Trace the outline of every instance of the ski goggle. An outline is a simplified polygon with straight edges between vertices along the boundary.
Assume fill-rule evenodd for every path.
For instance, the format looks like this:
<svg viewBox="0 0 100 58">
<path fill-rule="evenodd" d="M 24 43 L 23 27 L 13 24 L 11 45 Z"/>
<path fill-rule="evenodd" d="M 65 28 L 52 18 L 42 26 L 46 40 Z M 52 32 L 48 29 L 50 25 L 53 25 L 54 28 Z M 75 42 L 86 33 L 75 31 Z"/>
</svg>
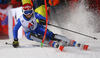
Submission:
<svg viewBox="0 0 100 58">
<path fill-rule="evenodd" d="M 25 15 L 32 14 L 33 12 L 33 10 L 26 10 L 28 11 L 23 11 Z"/>
</svg>

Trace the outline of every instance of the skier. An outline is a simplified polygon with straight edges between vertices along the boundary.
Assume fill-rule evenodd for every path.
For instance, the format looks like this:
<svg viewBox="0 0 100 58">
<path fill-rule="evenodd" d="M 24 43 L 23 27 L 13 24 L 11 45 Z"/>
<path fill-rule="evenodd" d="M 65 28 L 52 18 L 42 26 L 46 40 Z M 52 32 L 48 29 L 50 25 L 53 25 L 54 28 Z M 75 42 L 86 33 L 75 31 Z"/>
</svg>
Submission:
<svg viewBox="0 0 100 58">
<path fill-rule="evenodd" d="M 45 27 L 44 26 L 42 26 L 46 24 L 46 20 L 45 22 L 46 18 L 37 13 L 34 12 L 32 7 L 31 4 L 24 4 L 22 7 L 22 9 L 23 15 L 21 16 L 20 17 L 17 22 L 18 23 L 14 26 L 13 33 L 14 39 L 13 43 L 13 47 L 17 48 L 19 45 L 18 39 L 17 34 L 18 36 L 17 32 L 18 34 L 18 29 L 22 26 L 24 30 L 26 38 L 30 40 L 33 40 L 38 42 L 42 42 L 43 36 L 45 31 Z M 55 34 L 49 30 L 47 30 L 46 37 L 46 39 L 44 43 L 47 44 L 48 44 L 53 47 L 58 48 L 61 46 L 68 46 L 66 45 L 76 46 L 76 41 L 71 40 L 67 38 L 64 36 L 59 35 Z M 36 19 L 40 19 L 39 20 L 37 23 Z M 80 44 L 77 45 L 80 46 Z M 56 41 L 58 42 L 55 42 Z"/>
</svg>

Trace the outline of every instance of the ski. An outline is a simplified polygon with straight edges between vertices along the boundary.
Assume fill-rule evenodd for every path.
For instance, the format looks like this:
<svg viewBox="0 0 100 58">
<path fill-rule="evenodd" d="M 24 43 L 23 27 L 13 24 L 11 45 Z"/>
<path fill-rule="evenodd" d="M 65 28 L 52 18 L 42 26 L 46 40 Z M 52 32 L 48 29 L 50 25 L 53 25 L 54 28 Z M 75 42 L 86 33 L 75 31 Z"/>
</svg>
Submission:
<svg viewBox="0 0 100 58">
<path fill-rule="evenodd" d="M 82 44 L 78 43 L 77 46 L 81 48 L 81 49 L 88 50 L 89 45 Z"/>
<path fill-rule="evenodd" d="M 61 51 L 65 50 L 64 49 L 64 46 L 60 46 L 57 48 Z"/>
</svg>

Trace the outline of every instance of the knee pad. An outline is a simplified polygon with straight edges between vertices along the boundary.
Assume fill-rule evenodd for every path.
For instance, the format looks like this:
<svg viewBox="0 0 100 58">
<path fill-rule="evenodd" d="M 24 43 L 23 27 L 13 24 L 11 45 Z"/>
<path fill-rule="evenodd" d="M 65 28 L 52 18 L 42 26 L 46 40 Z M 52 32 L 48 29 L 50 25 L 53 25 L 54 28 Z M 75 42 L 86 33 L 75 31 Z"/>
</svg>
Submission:
<svg viewBox="0 0 100 58">
<path fill-rule="evenodd" d="M 31 32 L 29 37 L 31 38 L 29 39 L 35 40 L 33 41 L 40 42 L 41 43 L 43 38 L 44 37 L 38 34 L 33 33 Z M 44 43 L 44 44 L 48 44 L 49 42 L 45 40 Z"/>
<path fill-rule="evenodd" d="M 61 35 L 55 34 L 54 37 L 54 39 L 56 39 L 64 41 L 71 42 L 69 41 L 71 40 L 66 37 Z"/>
<path fill-rule="evenodd" d="M 55 38 L 55 35 L 57 34 L 53 34 L 51 40 L 53 40 L 62 41 L 59 39 Z"/>
<path fill-rule="evenodd" d="M 36 33 L 31 32 L 29 37 L 32 36 L 36 37 L 37 38 L 43 39 L 43 36 L 39 34 L 34 34 Z"/>
<path fill-rule="evenodd" d="M 27 32 L 29 33 L 25 33 L 26 38 L 30 40 L 34 40 L 31 38 L 31 36 L 35 36 L 36 37 L 35 33 L 31 32 Z"/>
</svg>

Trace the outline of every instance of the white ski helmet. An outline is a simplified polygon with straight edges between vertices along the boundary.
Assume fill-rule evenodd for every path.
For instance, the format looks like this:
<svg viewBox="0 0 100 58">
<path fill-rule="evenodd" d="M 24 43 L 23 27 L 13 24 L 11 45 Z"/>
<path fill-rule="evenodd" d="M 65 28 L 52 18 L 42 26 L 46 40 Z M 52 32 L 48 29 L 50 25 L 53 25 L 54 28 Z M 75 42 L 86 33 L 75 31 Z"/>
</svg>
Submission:
<svg viewBox="0 0 100 58">
<path fill-rule="evenodd" d="M 22 7 L 22 11 L 24 15 L 33 14 L 34 13 L 33 8 L 31 4 L 27 3 L 28 4 L 24 4 Z"/>
</svg>

